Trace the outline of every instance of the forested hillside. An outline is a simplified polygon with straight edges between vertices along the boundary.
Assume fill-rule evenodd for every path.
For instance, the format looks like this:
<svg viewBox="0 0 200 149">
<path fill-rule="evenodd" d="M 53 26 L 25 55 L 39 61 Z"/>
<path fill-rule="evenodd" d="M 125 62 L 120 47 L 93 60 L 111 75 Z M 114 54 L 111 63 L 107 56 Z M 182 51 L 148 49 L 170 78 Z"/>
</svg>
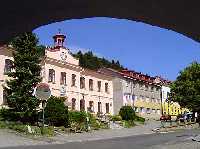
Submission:
<svg viewBox="0 0 200 149">
<path fill-rule="evenodd" d="M 118 61 L 112 60 L 110 61 L 104 58 L 100 58 L 93 54 L 92 51 L 89 51 L 85 53 L 83 53 L 80 51 L 75 54 L 72 55 L 79 59 L 79 65 L 85 68 L 92 69 L 92 70 L 96 70 L 103 67 L 110 68 L 117 70 L 119 70 L 119 71 L 125 68 L 120 64 L 121 63 L 117 60 Z"/>
</svg>

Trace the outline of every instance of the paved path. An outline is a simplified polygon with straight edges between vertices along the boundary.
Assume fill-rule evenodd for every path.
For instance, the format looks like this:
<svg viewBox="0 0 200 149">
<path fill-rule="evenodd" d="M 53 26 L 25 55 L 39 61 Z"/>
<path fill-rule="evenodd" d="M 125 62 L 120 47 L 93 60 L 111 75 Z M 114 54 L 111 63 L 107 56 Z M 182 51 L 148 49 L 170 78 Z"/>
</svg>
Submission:
<svg viewBox="0 0 200 149">
<path fill-rule="evenodd" d="M 6 147 L 10 146 L 8 147 L 15 146 L 30 145 L 32 145 L 49 144 L 48 141 L 43 141 L 35 140 L 23 137 L 18 134 L 15 133 L 15 132 L 8 130 L 0 129 L 0 147 Z"/>
<path fill-rule="evenodd" d="M 109 139 L 117 137 L 124 137 L 131 136 L 135 135 L 148 134 L 152 133 L 152 129 L 156 127 L 160 126 L 160 123 L 155 121 L 151 121 L 144 125 L 140 126 L 136 126 L 132 128 L 126 129 L 120 129 L 110 130 L 112 129 L 107 130 L 93 131 L 89 133 L 73 134 L 60 134 L 50 139 L 32 139 L 23 137 L 18 134 L 17 136 L 14 132 L 10 133 L 9 134 L 8 130 L 4 130 L 0 129 L 0 147 L 22 146 L 25 145 L 25 146 L 30 145 L 39 145 L 44 144 L 42 145 L 51 144 L 61 144 L 69 142 L 76 142 L 87 141 L 96 140 Z"/>
<path fill-rule="evenodd" d="M 127 128 L 119 129 L 113 129 L 106 130 L 94 131 L 90 133 L 70 134 L 63 134 L 57 135 L 57 136 L 53 138 L 57 143 L 74 142 L 87 141 L 96 140 L 107 139 L 121 137 L 125 137 L 129 136 L 145 134 L 149 134 L 153 133 L 152 130 L 153 129 L 159 127 L 161 125 L 159 121 L 149 121 L 145 124 L 147 125 L 134 126 L 136 127 L 125 129 Z"/>
<path fill-rule="evenodd" d="M 199 149 L 200 145 L 200 143 L 191 141 L 191 137 L 197 134 L 200 134 L 200 130 L 181 130 L 176 132 L 164 134 L 155 134 L 139 135 L 120 138 L 109 139 L 92 141 L 74 142 L 62 144 L 47 145 L 27 146 L 20 146 L 12 148 L 8 147 L 3 149 Z"/>
</svg>

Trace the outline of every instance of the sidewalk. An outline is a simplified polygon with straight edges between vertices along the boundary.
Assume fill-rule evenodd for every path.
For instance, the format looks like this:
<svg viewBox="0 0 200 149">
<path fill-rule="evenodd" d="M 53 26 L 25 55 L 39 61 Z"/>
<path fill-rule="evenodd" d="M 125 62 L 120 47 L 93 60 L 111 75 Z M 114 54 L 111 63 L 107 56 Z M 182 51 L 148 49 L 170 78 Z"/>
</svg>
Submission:
<svg viewBox="0 0 200 149">
<path fill-rule="evenodd" d="M 109 129 L 82 133 L 78 133 L 74 134 L 75 133 L 69 134 L 57 134 L 55 137 L 49 138 L 35 137 L 37 138 L 32 137 L 33 139 L 30 137 L 23 136 L 19 134 L 16 134 L 16 132 L 9 130 L 0 129 L 0 148 L 3 147 L 23 146 L 39 145 L 54 144 L 61 144 L 71 142 L 91 141 L 92 140 L 102 140 L 114 138 L 119 137 L 126 137 L 136 135 L 149 134 L 153 133 L 152 130 L 153 129 L 160 126 L 160 122 L 156 121 L 148 121 L 146 125 L 134 126 L 136 127 L 131 128 L 113 129 Z"/>
<path fill-rule="evenodd" d="M 89 132 L 88 133 L 72 134 L 60 134 L 56 135 L 53 139 L 54 140 L 58 143 L 74 142 L 78 142 L 96 140 L 102 140 L 114 138 L 119 137 L 126 137 L 135 135 L 150 134 L 154 132 L 151 130 L 161 126 L 160 122 L 158 121 L 150 121 L 145 125 L 136 126 L 132 128 L 113 129 L 102 130 Z"/>
</svg>

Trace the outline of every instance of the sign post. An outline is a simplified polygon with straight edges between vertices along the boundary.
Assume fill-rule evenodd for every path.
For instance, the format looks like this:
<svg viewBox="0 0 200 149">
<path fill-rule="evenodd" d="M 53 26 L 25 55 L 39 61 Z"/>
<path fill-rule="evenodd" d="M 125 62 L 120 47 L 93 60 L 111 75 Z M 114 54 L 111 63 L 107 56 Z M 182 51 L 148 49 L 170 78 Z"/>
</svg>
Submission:
<svg viewBox="0 0 200 149">
<path fill-rule="evenodd" d="M 42 101 L 42 131 L 44 127 L 44 121 L 45 119 L 44 114 L 44 110 L 46 102 L 50 97 L 51 95 L 51 91 L 49 85 L 45 83 L 40 83 L 36 86 L 34 94 L 36 98 Z M 43 131 L 42 132 L 43 134 Z"/>
</svg>

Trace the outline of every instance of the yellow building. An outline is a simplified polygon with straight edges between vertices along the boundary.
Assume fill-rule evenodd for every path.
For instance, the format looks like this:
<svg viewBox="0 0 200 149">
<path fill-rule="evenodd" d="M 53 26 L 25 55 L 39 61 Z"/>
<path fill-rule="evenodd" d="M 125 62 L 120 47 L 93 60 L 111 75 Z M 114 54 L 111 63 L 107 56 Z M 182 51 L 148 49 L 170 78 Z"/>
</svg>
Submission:
<svg viewBox="0 0 200 149">
<path fill-rule="evenodd" d="M 163 114 L 171 115 L 172 116 L 176 116 L 180 114 L 184 114 L 184 112 L 189 112 L 189 110 L 185 108 L 181 108 L 181 106 L 176 102 L 167 102 L 171 99 L 168 98 L 170 91 L 169 82 L 166 82 L 166 80 L 161 80 L 162 84 L 162 106 Z"/>
</svg>

